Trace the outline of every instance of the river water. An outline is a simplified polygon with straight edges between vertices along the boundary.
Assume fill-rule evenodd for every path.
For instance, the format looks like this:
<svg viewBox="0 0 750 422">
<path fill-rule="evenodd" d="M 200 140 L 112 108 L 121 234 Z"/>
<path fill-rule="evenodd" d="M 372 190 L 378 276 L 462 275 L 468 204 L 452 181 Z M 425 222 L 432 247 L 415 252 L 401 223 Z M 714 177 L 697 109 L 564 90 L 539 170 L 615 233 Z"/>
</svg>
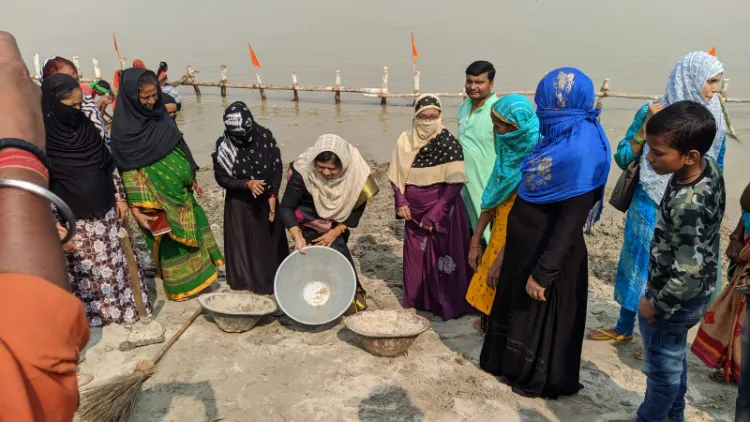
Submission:
<svg viewBox="0 0 750 422">
<path fill-rule="evenodd" d="M 533 90 L 541 77 L 556 66 L 573 65 L 589 74 L 598 88 L 605 77 L 611 78 L 611 91 L 653 94 L 663 94 L 665 82 L 675 62 L 685 53 L 715 46 L 731 81 L 730 97 L 750 98 L 750 27 L 747 23 L 750 5 L 746 0 L 722 0 L 715 2 L 687 2 L 680 0 L 602 2 L 595 0 L 522 0 L 465 2 L 382 0 L 375 2 L 334 0 L 284 2 L 269 0 L 224 0 L 215 3 L 190 0 L 130 0 L 123 2 L 80 0 L 65 3 L 43 0 L 3 8 L 0 27 L 15 34 L 28 64 L 32 69 L 32 54 L 80 56 L 84 76 L 92 77 L 91 57 L 98 57 L 105 79 L 109 79 L 118 62 L 112 46 L 111 32 L 116 32 L 121 53 L 130 61 L 137 56 L 154 69 L 162 59 L 170 63 L 170 79 L 178 79 L 188 64 L 200 70 L 199 80 L 218 81 L 220 64 L 227 64 L 230 83 L 253 83 L 255 78 L 246 47 L 250 41 L 259 59 L 264 83 L 291 84 L 291 69 L 296 69 L 300 85 L 333 85 L 336 69 L 341 71 L 343 86 L 380 88 L 383 66 L 389 66 L 389 91 L 406 93 L 412 91 L 412 67 L 409 31 L 415 31 L 422 92 L 459 92 L 463 87 L 464 69 L 472 60 L 489 60 L 497 67 L 496 90 Z M 299 105 L 291 101 L 291 92 L 268 92 L 268 101 L 263 105 L 257 92 L 230 89 L 228 101 L 245 100 L 260 123 L 272 129 L 282 147 L 283 158 L 290 161 L 323 133 L 336 133 L 355 144 L 368 159 L 388 160 L 397 136 L 410 125 L 411 111 L 406 100 L 392 99 L 388 107 L 380 107 L 378 99 L 343 93 L 341 106 L 333 105 L 333 94 L 301 92 Z M 198 100 L 188 86 L 181 89 L 185 105 L 178 121 L 200 165 L 210 163 L 210 152 L 222 129 L 221 115 L 225 105 L 216 88 L 202 87 L 203 96 Z M 750 105 L 730 104 L 730 113 L 742 143 L 729 139 L 725 175 L 728 188 L 728 213 L 736 219 L 737 199 L 750 178 L 747 163 L 750 156 Z M 642 101 L 607 98 L 601 118 L 614 147 L 618 143 Z M 445 99 L 446 124 L 455 132 L 456 99 Z M 612 184 L 620 172 L 615 167 L 609 176 Z"/>
</svg>

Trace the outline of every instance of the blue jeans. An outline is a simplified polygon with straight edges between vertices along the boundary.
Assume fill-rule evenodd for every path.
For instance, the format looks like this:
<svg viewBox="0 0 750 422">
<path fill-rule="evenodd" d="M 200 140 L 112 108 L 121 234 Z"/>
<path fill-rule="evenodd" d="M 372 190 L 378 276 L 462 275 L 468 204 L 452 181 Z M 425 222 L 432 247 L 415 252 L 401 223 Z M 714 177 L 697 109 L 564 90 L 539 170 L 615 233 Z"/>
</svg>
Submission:
<svg viewBox="0 0 750 422">
<path fill-rule="evenodd" d="M 750 422 L 750 300 L 748 300 L 743 327 L 743 331 L 741 341 L 741 369 L 738 396 L 736 403 L 736 411 L 735 422 Z"/>
<path fill-rule="evenodd" d="M 616 325 L 614 327 L 615 332 L 621 335 L 633 335 L 635 328 L 637 313 L 629 310 L 621 306 L 619 318 Z"/>
<path fill-rule="evenodd" d="M 637 422 L 664 422 L 668 417 L 677 422 L 684 422 L 685 396 L 687 389 L 687 365 L 686 350 L 688 330 L 699 323 L 707 305 L 709 297 L 702 297 L 685 302 L 668 320 L 658 316 L 652 324 L 639 315 L 639 325 L 643 341 L 643 371 L 647 376 L 647 388 L 644 401 L 637 411 Z M 650 294 L 645 294 L 650 300 Z"/>
</svg>

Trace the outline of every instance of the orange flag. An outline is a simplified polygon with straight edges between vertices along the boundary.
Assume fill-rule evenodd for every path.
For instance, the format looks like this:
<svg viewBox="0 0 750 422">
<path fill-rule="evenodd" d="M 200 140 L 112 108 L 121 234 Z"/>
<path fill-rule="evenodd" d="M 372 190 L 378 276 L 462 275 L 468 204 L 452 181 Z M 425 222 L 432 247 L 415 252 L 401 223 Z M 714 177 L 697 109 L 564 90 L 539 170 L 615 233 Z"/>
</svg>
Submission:
<svg viewBox="0 0 750 422">
<path fill-rule="evenodd" d="M 257 68 L 261 68 L 261 64 L 259 63 L 258 59 L 253 50 L 250 44 L 248 43 L 249 50 L 250 56 L 253 66 Z"/>
<path fill-rule="evenodd" d="M 712 56 L 716 56 L 716 46 L 714 45 L 708 52 L 708 54 Z"/>
<path fill-rule="evenodd" d="M 414 37 L 414 33 L 412 30 L 411 34 L 412 52 L 413 59 L 413 63 L 416 64 L 416 61 L 419 56 L 416 46 Z"/>
<path fill-rule="evenodd" d="M 120 54 L 116 38 L 114 31 L 113 34 L 114 48 L 117 54 L 119 63 L 120 62 L 121 64 L 123 60 L 121 54 Z"/>
</svg>

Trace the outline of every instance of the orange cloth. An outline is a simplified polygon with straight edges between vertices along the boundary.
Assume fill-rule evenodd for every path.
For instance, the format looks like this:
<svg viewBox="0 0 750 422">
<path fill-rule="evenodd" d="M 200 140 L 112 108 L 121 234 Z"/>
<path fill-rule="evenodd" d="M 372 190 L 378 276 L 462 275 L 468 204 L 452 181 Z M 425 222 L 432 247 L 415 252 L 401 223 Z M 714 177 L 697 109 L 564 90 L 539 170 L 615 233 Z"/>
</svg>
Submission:
<svg viewBox="0 0 750 422">
<path fill-rule="evenodd" d="M 20 274 L 0 274 L 0 421 L 24 422 L 29 421 L 71 421 L 77 409 L 79 400 L 76 370 L 79 352 L 84 348 L 89 338 L 89 331 L 82 303 L 72 294 L 41 278 Z"/>
<path fill-rule="evenodd" d="M 487 276 L 490 269 L 500 252 L 505 246 L 507 231 L 507 222 L 509 213 L 517 197 L 515 192 L 495 208 L 495 215 L 491 232 L 490 241 L 481 259 L 480 265 L 476 272 L 473 276 L 466 295 L 466 300 L 474 307 L 486 315 L 490 314 L 496 291 L 495 287 L 490 287 L 487 282 Z"/>
</svg>

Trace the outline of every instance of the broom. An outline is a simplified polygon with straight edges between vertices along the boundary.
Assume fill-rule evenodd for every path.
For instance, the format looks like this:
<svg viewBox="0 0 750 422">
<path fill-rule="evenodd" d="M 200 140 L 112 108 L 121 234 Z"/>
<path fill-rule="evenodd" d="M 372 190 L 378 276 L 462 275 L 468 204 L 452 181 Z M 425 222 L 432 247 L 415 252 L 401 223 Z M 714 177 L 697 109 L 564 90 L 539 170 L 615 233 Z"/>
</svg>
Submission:
<svg viewBox="0 0 750 422">
<path fill-rule="evenodd" d="M 83 421 L 92 422 L 129 422 L 138 400 L 142 384 L 149 378 L 157 372 L 157 365 L 170 348 L 189 327 L 203 312 L 203 308 L 199 307 L 193 314 L 159 351 L 151 360 L 140 361 L 132 373 L 116 377 L 104 383 L 85 390 L 82 395 L 80 408 L 78 414 Z"/>
</svg>

